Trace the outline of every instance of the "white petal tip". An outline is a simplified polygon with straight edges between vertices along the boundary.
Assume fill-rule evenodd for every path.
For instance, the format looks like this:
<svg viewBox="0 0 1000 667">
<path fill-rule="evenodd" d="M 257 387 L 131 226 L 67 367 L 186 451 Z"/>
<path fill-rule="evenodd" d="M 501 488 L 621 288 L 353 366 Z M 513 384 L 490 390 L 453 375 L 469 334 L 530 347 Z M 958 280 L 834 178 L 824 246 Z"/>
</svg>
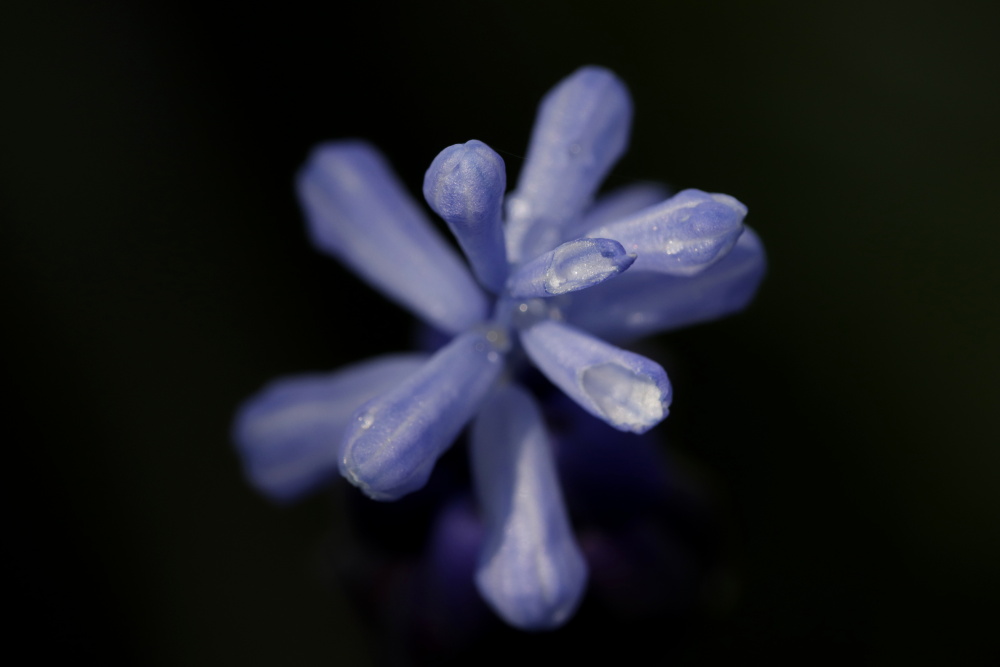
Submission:
<svg viewBox="0 0 1000 667">
<path fill-rule="evenodd" d="M 580 387 L 606 421 L 620 430 L 643 433 L 662 421 L 669 413 L 670 394 L 669 385 L 664 386 L 664 378 L 657 378 L 611 362 L 585 368 L 580 374 Z"/>
</svg>

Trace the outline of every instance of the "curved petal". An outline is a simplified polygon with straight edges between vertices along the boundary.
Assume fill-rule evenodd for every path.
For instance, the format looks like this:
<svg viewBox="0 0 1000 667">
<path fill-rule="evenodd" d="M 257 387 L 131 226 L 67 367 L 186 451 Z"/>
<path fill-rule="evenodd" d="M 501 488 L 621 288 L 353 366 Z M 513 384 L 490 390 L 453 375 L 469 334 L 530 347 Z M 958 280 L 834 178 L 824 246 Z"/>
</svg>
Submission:
<svg viewBox="0 0 1000 667">
<path fill-rule="evenodd" d="M 476 583 L 483 597 L 506 622 L 523 629 L 538 630 L 554 628 L 564 623 L 576 609 L 586 586 L 587 566 L 575 542 L 563 503 L 549 441 L 540 411 L 528 393 L 512 385 L 499 388 L 474 421 L 472 432 L 472 466 L 480 507 L 484 517 L 486 536 L 476 575 Z"/>
<path fill-rule="evenodd" d="M 626 87 L 612 72 L 600 67 L 588 66 L 579 69 L 554 87 L 542 100 L 534 126 L 526 160 L 520 175 L 517 188 L 507 200 L 507 245 L 509 258 L 516 264 L 553 248 L 561 240 L 561 227 L 582 213 L 588 206 L 601 181 L 626 148 L 631 127 L 632 103 Z"/>
<path fill-rule="evenodd" d="M 327 374 L 312 374 L 281 378 L 269 384 L 245 402 L 238 410 L 233 424 L 232 437 L 243 462 L 245 473 L 252 485 L 267 496 L 280 501 L 294 500 L 329 481 L 336 475 L 342 437 L 355 410 L 366 401 L 386 391 L 417 370 L 428 357 L 420 354 L 383 355 Z"/>
<path fill-rule="evenodd" d="M 747 212 L 746 207 L 728 195 L 706 193 L 688 188 L 658 206 L 647 208 L 622 220 L 600 226 L 587 232 L 588 237 L 612 238 L 618 240 L 628 251 L 638 254 L 634 267 L 634 271 L 654 271 L 675 275 L 691 275 L 703 270 L 723 257 L 733 247 L 743 229 L 743 220 Z"/>
<path fill-rule="evenodd" d="M 604 339 L 623 342 L 648 335 L 708 321 L 738 312 L 747 306 L 755 294 L 766 272 L 766 258 L 763 245 L 754 231 L 747 227 L 730 253 L 720 261 L 701 273 L 690 277 L 681 277 L 645 272 L 630 271 L 617 279 L 572 296 L 564 307 L 565 318 L 575 325 Z"/>
<path fill-rule="evenodd" d="M 427 322 L 447 332 L 458 333 L 483 320 L 487 312 L 487 300 L 453 249 L 439 236 L 377 150 L 369 144 L 357 140 L 324 144 L 316 148 L 297 177 L 298 191 L 313 242 L 319 248 L 335 256 L 373 286 Z"/>
<path fill-rule="evenodd" d="M 567 242 L 523 265 L 512 275 L 507 288 L 508 295 L 515 298 L 549 297 L 589 288 L 616 276 L 630 267 L 635 259 L 635 254 L 627 254 L 621 244 L 611 239 L 588 239 Z"/>
<path fill-rule="evenodd" d="M 672 396 L 671 386 L 663 369 L 656 363 L 640 355 L 617 348 L 570 326 L 553 320 L 541 320 L 520 331 L 520 339 L 528 355 L 545 376 L 586 410 L 619 430 L 643 433 L 667 417 Z"/>
<path fill-rule="evenodd" d="M 501 217 L 503 196 L 506 188 L 505 166 L 501 157 L 484 143 L 473 140 L 446 148 L 435 158 L 425 175 L 423 190 L 426 200 L 433 210 L 445 220 L 465 253 L 479 282 L 496 294 L 502 289 L 507 277 L 508 269 Z"/>
<path fill-rule="evenodd" d="M 440 350 L 422 367 L 386 393 L 364 404 L 355 413 L 345 435 L 340 467 L 342 474 L 367 495 L 377 500 L 394 500 L 424 486 L 437 459 L 450 446 L 461 430 L 478 409 L 504 364 L 503 356 L 491 341 L 492 333 L 473 330 L 461 335 Z"/>
</svg>

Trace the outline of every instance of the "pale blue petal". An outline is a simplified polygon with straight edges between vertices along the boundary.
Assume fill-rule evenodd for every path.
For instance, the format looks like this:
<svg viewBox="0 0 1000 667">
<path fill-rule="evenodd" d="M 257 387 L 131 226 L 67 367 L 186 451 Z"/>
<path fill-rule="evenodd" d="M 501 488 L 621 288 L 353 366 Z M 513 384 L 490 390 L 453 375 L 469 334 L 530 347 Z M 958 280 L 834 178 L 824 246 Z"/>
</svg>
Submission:
<svg viewBox="0 0 1000 667">
<path fill-rule="evenodd" d="M 550 297 L 592 287 L 620 274 L 631 266 L 636 256 L 627 254 L 621 244 L 611 239 L 592 239 L 588 238 L 567 242 L 523 265 L 511 276 L 507 290 L 512 298 Z"/>
<path fill-rule="evenodd" d="M 324 144 L 315 149 L 297 179 L 298 191 L 313 242 L 318 247 L 336 257 L 376 288 L 429 323 L 445 331 L 457 333 L 481 321 L 487 313 L 487 300 L 457 254 L 436 231 L 396 177 L 388 164 L 374 147 L 358 140 Z"/>
<path fill-rule="evenodd" d="M 564 507 L 549 441 L 540 411 L 529 394 L 513 385 L 500 387 L 484 406 L 473 424 L 471 457 L 476 489 L 485 524 L 486 536 L 476 575 L 476 583 L 483 597 L 504 620 L 516 627 L 529 630 L 552 629 L 562 624 L 575 612 L 586 586 L 587 566 L 575 541 Z"/>
<path fill-rule="evenodd" d="M 312 374 L 281 378 L 271 383 L 245 402 L 238 411 L 233 426 L 233 439 L 242 458 L 246 475 L 253 486 L 266 495 L 280 501 L 293 500 L 332 479 L 337 473 L 342 438 L 355 410 L 366 401 L 387 391 L 421 367 L 427 357 L 419 353 L 382 356 L 326 374 Z"/>
<path fill-rule="evenodd" d="M 747 211 L 746 207 L 729 195 L 709 194 L 698 190 L 691 189 L 682 191 L 660 205 L 648 208 L 619 221 L 599 226 L 587 232 L 586 236 L 617 239 L 628 251 L 638 254 L 633 271 L 653 271 L 675 275 L 692 275 L 703 270 L 723 257 L 734 245 L 743 229 L 742 223 Z"/>
<path fill-rule="evenodd" d="M 480 283 L 495 293 L 502 289 L 506 280 L 508 269 L 501 217 L 503 196 L 506 188 L 505 166 L 501 157 L 484 143 L 474 140 L 448 147 L 435 158 L 425 175 L 423 190 L 425 198 L 433 210 L 445 220 L 464 251 Z"/>
<path fill-rule="evenodd" d="M 643 356 L 620 349 L 566 324 L 548 319 L 542 319 L 520 331 L 520 339 L 530 358 L 546 377 L 586 410 L 619 430 L 643 433 L 667 417 L 672 396 L 671 386 L 662 367 Z"/>
<path fill-rule="evenodd" d="M 619 188 L 599 197 L 585 215 L 573 221 L 564 228 L 563 240 L 572 240 L 585 235 L 590 230 L 602 225 L 620 220 L 646 208 L 662 202 L 669 198 L 671 191 L 666 185 L 652 182 L 641 182 Z"/>
<path fill-rule="evenodd" d="M 738 312 L 750 303 L 766 271 L 766 259 L 762 242 L 748 226 L 730 253 L 724 258 L 703 272 L 691 277 L 679 277 L 631 270 L 617 279 L 572 296 L 564 307 L 565 317 L 575 325 L 605 339 L 624 342 L 648 335 L 712 320 Z"/>
<path fill-rule="evenodd" d="M 426 364 L 386 393 L 362 405 L 353 416 L 345 436 L 340 466 L 341 474 L 375 500 L 393 500 L 424 486 L 438 457 L 447 449 L 479 407 L 504 364 L 504 356 L 490 340 L 497 334 L 472 330 L 461 335 L 434 354 Z"/>
<path fill-rule="evenodd" d="M 559 83 L 543 98 L 535 123 L 527 155 L 516 189 L 507 200 L 507 245 L 509 258 L 516 264 L 553 248 L 562 238 L 561 227 L 581 215 L 590 205 L 594 194 L 607 173 L 626 148 L 632 119 L 632 102 L 625 85 L 611 72 L 603 68 L 590 66 L 581 68 Z"/>
</svg>

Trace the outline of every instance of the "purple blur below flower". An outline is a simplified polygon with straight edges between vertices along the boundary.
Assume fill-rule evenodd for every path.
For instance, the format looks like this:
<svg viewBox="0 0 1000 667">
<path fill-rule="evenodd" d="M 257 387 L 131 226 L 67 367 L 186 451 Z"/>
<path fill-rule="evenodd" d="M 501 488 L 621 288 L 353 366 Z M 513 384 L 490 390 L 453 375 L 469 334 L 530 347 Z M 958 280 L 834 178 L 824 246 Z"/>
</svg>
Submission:
<svg viewBox="0 0 1000 667">
<path fill-rule="evenodd" d="M 633 109 L 625 85 L 606 69 L 585 66 L 561 82 L 543 99 L 517 187 L 507 195 L 505 164 L 496 152 L 476 140 L 444 149 L 429 167 L 422 186 L 427 202 L 453 232 L 468 264 L 440 236 L 376 149 L 360 141 L 331 142 L 317 147 L 297 177 L 298 190 L 313 243 L 348 266 L 373 286 L 451 339 L 434 352 L 386 355 L 333 372 L 278 380 L 244 403 L 235 420 L 234 437 L 252 485 L 281 502 L 295 499 L 332 480 L 338 472 L 373 499 L 391 501 L 424 487 L 437 460 L 470 423 L 470 463 L 484 535 L 474 579 L 482 597 L 508 624 L 530 630 L 558 627 L 572 616 L 586 587 L 589 567 L 574 536 L 559 484 L 550 433 L 541 406 L 519 381 L 530 363 L 585 411 L 621 432 L 643 434 L 667 416 L 673 392 L 666 374 L 657 363 L 613 344 L 738 312 L 750 301 L 766 269 L 760 239 L 742 223 L 748 209 L 731 196 L 688 189 L 668 198 L 660 185 L 640 184 L 593 199 L 601 181 L 626 148 Z"/>
</svg>

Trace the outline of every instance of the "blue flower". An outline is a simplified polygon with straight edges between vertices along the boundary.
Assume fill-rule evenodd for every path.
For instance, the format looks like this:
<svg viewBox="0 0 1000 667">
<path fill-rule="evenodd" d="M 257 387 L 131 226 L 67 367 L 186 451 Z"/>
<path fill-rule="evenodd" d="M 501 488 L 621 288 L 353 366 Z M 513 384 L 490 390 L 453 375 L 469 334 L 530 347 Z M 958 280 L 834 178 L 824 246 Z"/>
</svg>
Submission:
<svg viewBox="0 0 1000 667">
<path fill-rule="evenodd" d="M 483 598 L 508 623 L 526 629 L 552 629 L 574 613 L 586 585 L 587 565 L 574 537 L 558 482 L 549 432 L 537 400 L 518 381 L 531 364 L 587 412 L 622 432 L 644 433 L 667 417 L 673 391 L 666 374 L 656 362 L 616 346 L 646 335 L 719 317 L 742 309 L 752 297 L 766 269 L 763 248 L 756 235 L 742 224 L 747 209 L 731 196 L 686 189 L 668 198 L 660 185 L 638 184 L 593 200 L 600 183 L 627 146 L 632 114 L 630 95 L 614 74 L 602 68 L 585 66 L 557 85 L 542 102 L 517 187 L 507 196 L 504 161 L 479 140 L 445 148 L 427 169 L 423 190 L 428 204 L 448 224 L 469 264 L 440 236 L 376 149 L 361 141 L 339 141 L 317 147 L 298 176 L 298 189 L 312 241 L 448 339 L 436 352 L 386 355 L 330 373 L 279 379 L 246 402 L 236 416 L 234 437 L 251 483 L 268 496 L 283 501 L 295 499 L 341 474 L 374 500 L 392 501 L 423 487 L 438 459 L 470 422 L 470 455 L 484 539 L 475 578 Z"/>
</svg>

